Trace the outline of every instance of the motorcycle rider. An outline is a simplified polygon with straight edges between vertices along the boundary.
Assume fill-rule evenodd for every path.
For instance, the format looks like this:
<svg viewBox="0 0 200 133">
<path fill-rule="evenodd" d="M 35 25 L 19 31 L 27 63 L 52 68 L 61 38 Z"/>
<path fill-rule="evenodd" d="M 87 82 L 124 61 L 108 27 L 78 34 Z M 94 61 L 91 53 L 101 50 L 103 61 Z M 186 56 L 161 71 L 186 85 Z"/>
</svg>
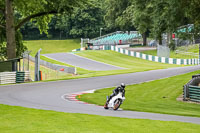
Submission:
<svg viewBox="0 0 200 133">
<path fill-rule="evenodd" d="M 125 97 L 125 84 L 123 83 L 121 83 L 121 85 L 117 87 L 113 90 L 113 92 L 110 96 L 107 101 L 107 105 L 109 102 L 112 98 L 112 97 L 116 96 L 119 92 L 122 92 L 122 97 Z"/>
</svg>

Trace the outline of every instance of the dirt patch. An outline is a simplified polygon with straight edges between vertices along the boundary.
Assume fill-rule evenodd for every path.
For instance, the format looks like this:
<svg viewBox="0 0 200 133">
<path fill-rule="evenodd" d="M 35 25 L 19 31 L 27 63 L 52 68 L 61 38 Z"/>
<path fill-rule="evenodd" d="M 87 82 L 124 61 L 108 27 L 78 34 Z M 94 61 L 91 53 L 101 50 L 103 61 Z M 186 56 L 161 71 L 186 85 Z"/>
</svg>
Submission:
<svg viewBox="0 0 200 133">
<path fill-rule="evenodd" d="M 200 104 L 200 102 L 196 102 L 190 101 L 189 100 L 185 101 L 183 99 L 183 95 L 181 95 L 177 98 L 176 99 L 177 101 L 186 102 L 187 103 L 191 103 Z"/>
</svg>

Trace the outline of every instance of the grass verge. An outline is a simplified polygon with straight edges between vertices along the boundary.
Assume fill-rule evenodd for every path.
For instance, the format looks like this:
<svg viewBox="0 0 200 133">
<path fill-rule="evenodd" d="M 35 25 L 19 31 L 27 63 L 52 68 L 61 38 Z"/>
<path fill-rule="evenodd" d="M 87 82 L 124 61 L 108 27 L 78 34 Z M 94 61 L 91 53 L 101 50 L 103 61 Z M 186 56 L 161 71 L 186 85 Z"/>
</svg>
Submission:
<svg viewBox="0 0 200 133">
<path fill-rule="evenodd" d="M 113 65 L 121 67 L 130 69 L 139 70 L 144 71 L 142 70 L 158 69 L 174 67 L 176 67 L 179 65 L 174 65 L 162 63 L 155 62 L 142 59 L 130 56 L 113 51 L 109 50 L 93 50 L 91 51 L 83 51 L 76 53 L 77 55 L 92 59 L 98 61 Z"/>
<path fill-rule="evenodd" d="M 190 45 L 188 46 L 182 46 L 177 48 L 176 50 L 180 51 L 181 52 L 171 51 L 170 52 L 170 58 L 184 59 L 188 59 L 197 58 L 199 57 L 195 55 L 198 55 L 199 51 L 199 45 Z M 157 56 L 157 50 L 151 50 L 147 51 L 142 51 L 142 53 L 152 55 Z"/>
<path fill-rule="evenodd" d="M 185 123 L 179 122 L 151 120 L 139 119 L 130 119 L 126 118 L 110 117 L 91 115 L 71 113 L 66 113 L 51 111 L 39 110 L 26 108 L 22 107 L 10 106 L 0 104 L 0 115 L 1 113 L 0 119 L 1 123 L 0 124 L 0 132 L 5 133 L 31 133 L 35 132 L 48 133 L 61 133 L 65 132 L 74 133 L 80 133 L 91 132 L 99 133 L 106 132 L 104 133 L 111 132 L 117 132 L 121 133 L 134 132 L 139 133 L 143 132 L 154 133 L 185 133 L 191 132 L 192 133 L 198 133 L 200 130 L 200 126 L 196 124 Z"/>
<path fill-rule="evenodd" d="M 190 55 L 186 55 L 182 53 L 183 54 L 179 53 L 174 52 L 176 51 L 171 51 L 170 54 L 170 58 L 182 59 L 186 59 L 199 58 L 196 56 Z M 157 56 L 157 50 L 151 50 L 147 51 L 142 51 L 142 53 L 150 55 Z"/>
<path fill-rule="evenodd" d="M 121 108 L 128 110 L 138 111 L 145 112 L 150 112 L 168 114 L 178 115 L 191 116 L 195 116 L 200 117 L 200 113 L 199 112 L 200 108 L 200 104 L 187 103 L 175 100 L 182 94 L 183 89 L 183 85 L 187 83 L 191 78 L 192 75 L 199 73 L 199 71 L 189 73 L 185 74 L 167 78 L 153 81 L 139 84 L 132 85 L 128 85 L 126 88 L 126 99 L 122 105 Z M 95 93 L 91 94 L 86 94 L 82 95 L 79 99 L 86 102 L 95 104 L 102 105 L 104 104 L 106 100 L 106 96 L 111 94 L 114 88 L 105 88 L 107 89 L 103 89 L 95 91 Z"/>
</svg>

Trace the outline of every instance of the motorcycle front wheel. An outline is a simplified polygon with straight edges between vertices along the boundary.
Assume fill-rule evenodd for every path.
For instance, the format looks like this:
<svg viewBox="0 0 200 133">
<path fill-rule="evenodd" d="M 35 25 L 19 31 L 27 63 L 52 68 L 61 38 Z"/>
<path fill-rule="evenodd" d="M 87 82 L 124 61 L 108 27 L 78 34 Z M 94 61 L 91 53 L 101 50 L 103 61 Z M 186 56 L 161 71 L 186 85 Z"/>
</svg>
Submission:
<svg viewBox="0 0 200 133">
<path fill-rule="evenodd" d="M 114 101 L 114 105 L 113 110 L 117 110 L 120 106 L 121 104 L 121 100 L 117 99 Z"/>
</svg>

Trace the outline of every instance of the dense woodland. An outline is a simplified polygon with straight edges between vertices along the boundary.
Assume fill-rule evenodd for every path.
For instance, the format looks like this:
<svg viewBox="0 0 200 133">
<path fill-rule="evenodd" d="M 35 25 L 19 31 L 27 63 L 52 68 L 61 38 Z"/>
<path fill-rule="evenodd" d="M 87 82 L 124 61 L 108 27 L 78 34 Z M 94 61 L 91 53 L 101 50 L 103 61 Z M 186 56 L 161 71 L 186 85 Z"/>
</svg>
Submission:
<svg viewBox="0 0 200 133">
<path fill-rule="evenodd" d="M 171 43 L 171 34 L 177 31 L 178 27 L 189 24 L 194 24 L 193 33 L 198 36 L 200 21 L 200 0 L 189 0 L 185 1 L 181 0 L 73 0 L 75 1 L 67 0 L 36 0 L 32 1 L 28 0 L 0 0 L 0 49 L 1 57 L 4 56 L 4 58 L 11 59 L 20 56 L 22 52 L 26 49 L 23 45 L 23 40 L 48 39 L 58 39 L 81 38 L 79 37 L 88 38 L 93 38 L 99 36 L 100 28 L 103 28 L 102 34 L 104 34 L 118 30 L 128 31 L 137 30 L 143 35 L 144 43 L 145 45 L 146 43 L 147 32 L 153 38 L 157 39 L 161 42 L 161 36 L 164 32 L 169 34 L 169 43 Z"/>
</svg>

